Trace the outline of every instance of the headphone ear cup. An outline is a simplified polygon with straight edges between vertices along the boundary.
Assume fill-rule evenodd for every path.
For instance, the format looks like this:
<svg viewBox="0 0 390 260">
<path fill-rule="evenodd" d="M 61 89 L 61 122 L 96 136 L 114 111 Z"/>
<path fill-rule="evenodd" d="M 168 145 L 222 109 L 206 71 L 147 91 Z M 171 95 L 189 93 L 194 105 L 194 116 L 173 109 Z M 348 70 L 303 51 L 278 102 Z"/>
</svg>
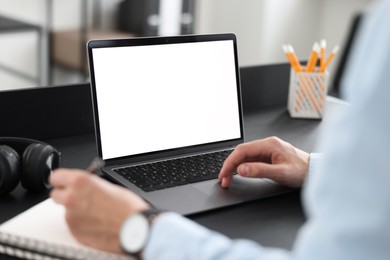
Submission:
<svg viewBox="0 0 390 260">
<path fill-rule="evenodd" d="M 52 146 L 39 143 L 35 143 L 28 146 L 25 150 L 23 154 L 23 170 L 21 174 L 21 180 L 22 186 L 26 189 L 30 191 L 37 192 L 43 191 L 51 187 L 49 183 L 49 176 L 54 169 L 58 168 L 59 164 L 59 154 Z"/>
<path fill-rule="evenodd" d="M 15 150 L 8 146 L 4 145 L 0 145 L 0 196 L 1 196 L 10 192 L 16 187 L 19 182 L 20 170 L 20 156 Z"/>
</svg>

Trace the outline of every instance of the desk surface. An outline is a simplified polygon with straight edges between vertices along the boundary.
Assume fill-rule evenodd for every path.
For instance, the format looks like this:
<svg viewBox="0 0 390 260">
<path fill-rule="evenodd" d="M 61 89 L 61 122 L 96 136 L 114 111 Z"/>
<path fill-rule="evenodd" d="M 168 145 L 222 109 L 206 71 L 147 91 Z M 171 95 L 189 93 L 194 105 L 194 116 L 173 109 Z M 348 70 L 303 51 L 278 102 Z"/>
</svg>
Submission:
<svg viewBox="0 0 390 260">
<path fill-rule="evenodd" d="M 189 217 L 195 221 L 211 229 L 222 233 L 232 238 L 244 238 L 256 241 L 265 246 L 279 247 L 287 249 L 291 248 L 298 230 L 304 222 L 305 218 L 300 201 L 300 191 L 298 190 L 287 194 L 266 198 L 238 205 L 199 214 Z M 260 112 L 252 113 L 245 116 L 244 126 L 246 139 L 248 141 L 273 135 L 277 136 L 306 151 L 313 151 L 319 129 L 327 120 L 326 113 L 323 120 L 313 120 L 291 119 L 284 107 L 267 109 Z M 62 152 L 61 164 L 64 167 L 72 167 L 85 168 L 91 160 L 97 155 L 93 133 L 82 135 L 46 140 L 55 147 Z M 48 193 L 34 194 L 24 191 L 20 186 L 10 194 L 5 197 L 0 198 L 0 224 L 48 197 Z M 346 105 L 333 98 L 327 98 L 327 112 L 336 109 L 342 109 Z"/>
</svg>

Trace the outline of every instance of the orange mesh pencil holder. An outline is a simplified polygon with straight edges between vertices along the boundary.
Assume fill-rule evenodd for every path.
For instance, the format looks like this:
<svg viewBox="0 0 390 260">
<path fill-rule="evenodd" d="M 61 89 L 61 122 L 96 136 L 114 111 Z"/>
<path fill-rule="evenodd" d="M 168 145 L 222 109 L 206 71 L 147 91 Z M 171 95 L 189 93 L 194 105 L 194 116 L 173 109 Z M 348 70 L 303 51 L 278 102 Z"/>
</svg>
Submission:
<svg viewBox="0 0 390 260">
<path fill-rule="evenodd" d="M 290 76 L 290 80 L 288 102 L 288 110 L 291 117 L 296 118 L 305 118 L 322 119 L 324 112 L 325 100 L 327 92 L 329 76 L 329 73 L 326 71 L 322 73 L 316 72 L 295 72 L 292 68 Z"/>
</svg>

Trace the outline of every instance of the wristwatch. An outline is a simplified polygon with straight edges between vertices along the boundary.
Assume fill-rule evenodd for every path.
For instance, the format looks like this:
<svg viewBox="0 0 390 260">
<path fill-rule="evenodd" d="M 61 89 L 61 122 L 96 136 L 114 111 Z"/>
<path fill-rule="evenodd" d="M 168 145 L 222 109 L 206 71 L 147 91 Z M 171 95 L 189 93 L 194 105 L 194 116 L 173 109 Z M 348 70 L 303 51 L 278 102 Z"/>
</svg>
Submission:
<svg viewBox="0 0 390 260">
<path fill-rule="evenodd" d="M 125 252 L 131 255 L 138 256 L 142 251 L 146 245 L 147 241 L 149 237 L 150 229 L 151 224 L 156 217 L 164 211 L 155 208 L 152 208 L 130 215 L 125 221 L 122 225 L 119 236 L 120 245 Z"/>
</svg>

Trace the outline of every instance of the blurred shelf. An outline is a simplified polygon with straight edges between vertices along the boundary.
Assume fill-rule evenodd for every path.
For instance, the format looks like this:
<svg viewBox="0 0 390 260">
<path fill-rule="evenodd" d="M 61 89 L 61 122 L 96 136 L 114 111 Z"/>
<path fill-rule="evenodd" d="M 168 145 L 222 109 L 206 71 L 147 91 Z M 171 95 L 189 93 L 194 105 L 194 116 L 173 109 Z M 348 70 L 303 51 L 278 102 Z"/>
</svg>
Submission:
<svg viewBox="0 0 390 260">
<path fill-rule="evenodd" d="M 42 29 L 40 26 L 35 25 L 16 20 L 5 16 L 0 16 L 0 33 L 16 33 L 32 31 L 36 31 L 39 37 L 38 38 L 41 42 Z M 27 73 L 13 68 L 4 64 L 0 63 L 0 69 L 8 73 L 21 78 L 31 81 L 33 81 L 39 84 L 42 80 L 42 74 L 37 77 L 32 76 Z M 42 56 L 41 43 L 39 42 L 37 52 L 41 59 L 42 60 L 38 59 L 38 66 L 40 66 L 42 62 L 43 57 Z"/>
<path fill-rule="evenodd" d="M 31 24 L 23 22 L 17 20 L 2 16 L 0 16 L 0 33 L 7 32 L 12 32 L 25 31 L 36 30 L 40 32 L 41 30 L 42 29 L 38 26 Z"/>
</svg>

